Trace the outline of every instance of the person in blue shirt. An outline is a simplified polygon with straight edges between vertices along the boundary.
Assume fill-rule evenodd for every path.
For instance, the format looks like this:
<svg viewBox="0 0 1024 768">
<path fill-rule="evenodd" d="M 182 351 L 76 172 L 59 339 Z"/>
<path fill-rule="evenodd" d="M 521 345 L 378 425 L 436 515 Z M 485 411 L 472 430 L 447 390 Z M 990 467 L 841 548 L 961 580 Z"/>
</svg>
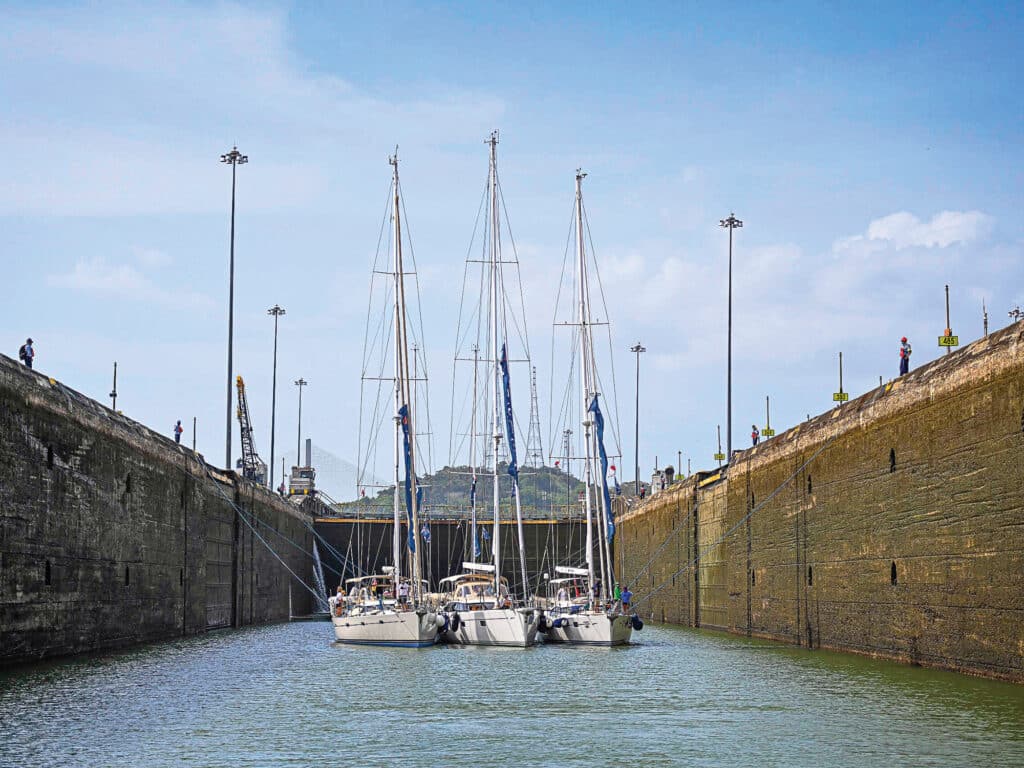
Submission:
<svg viewBox="0 0 1024 768">
<path fill-rule="evenodd" d="M 630 605 L 632 597 L 632 593 L 627 585 L 621 592 L 621 596 L 622 608 L 624 613 L 628 613 L 630 610 Z"/>
<path fill-rule="evenodd" d="M 32 338 L 28 338 L 26 342 L 19 351 L 19 357 L 29 369 L 33 368 L 34 355 L 33 342 Z"/>
</svg>

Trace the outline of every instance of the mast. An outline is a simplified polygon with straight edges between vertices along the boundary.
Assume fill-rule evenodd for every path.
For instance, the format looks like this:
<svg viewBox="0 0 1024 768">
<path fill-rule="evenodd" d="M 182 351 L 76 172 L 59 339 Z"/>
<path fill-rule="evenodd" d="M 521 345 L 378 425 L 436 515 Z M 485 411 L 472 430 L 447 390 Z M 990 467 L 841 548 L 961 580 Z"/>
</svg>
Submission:
<svg viewBox="0 0 1024 768">
<path fill-rule="evenodd" d="M 469 561 L 476 563 L 477 557 L 477 548 L 478 544 L 477 531 L 476 488 L 477 475 L 476 470 L 476 464 L 475 441 L 477 425 L 476 409 L 477 405 L 477 383 L 479 346 L 474 343 L 473 348 L 474 359 L 470 437 L 470 465 L 472 476 L 471 511 L 471 545 Z"/>
<path fill-rule="evenodd" d="M 585 447 L 584 471 L 586 534 L 586 559 L 588 574 L 588 586 L 592 592 L 594 581 L 593 542 L 593 513 L 591 499 L 591 458 L 592 454 L 591 433 L 593 422 L 589 409 L 591 394 L 589 356 L 587 351 L 589 343 L 589 308 L 586 287 L 586 268 L 584 246 L 582 204 L 582 181 L 587 175 L 581 169 L 576 170 L 576 197 L 577 249 L 579 276 L 580 372 L 583 404 L 584 443 Z"/>
<path fill-rule="evenodd" d="M 401 340 L 399 297 L 399 285 L 401 278 L 399 263 L 400 257 L 399 202 L 397 151 L 396 147 L 396 156 L 388 159 L 393 168 L 393 208 L 392 212 L 393 234 L 393 255 L 395 290 L 394 297 L 394 457 L 393 530 L 392 544 L 393 550 L 392 564 L 393 568 L 394 593 L 397 597 L 401 576 L 402 547 L 401 540 L 401 516 L 400 469 L 402 432 L 400 410 L 402 404 L 401 379 L 401 356 L 400 352 Z"/>
<path fill-rule="evenodd" d="M 394 232 L 395 244 L 396 290 L 398 341 L 397 349 L 400 396 L 403 404 L 407 406 L 407 423 L 409 450 L 408 478 L 411 490 L 411 515 L 409 537 L 409 542 L 415 542 L 418 531 L 418 502 L 417 498 L 415 422 L 413 412 L 409 376 L 408 335 L 406 305 L 404 287 L 404 268 L 402 258 L 398 164 L 397 149 L 396 153 L 389 161 L 394 168 Z M 411 563 L 411 575 L 413 579 L 413 591 L 416 603 L 420 602 L 422 595 L 420 558 L 415 550 L 407 545 L 407 550 Z"/>
<path fill-rule="evenodd" d="M 498 342 L 498 292 L 497 281 L 499 237 L 498 224 L 496 163 L 496 148 L 498 141 L 498 131 L 493 131 L 488 141 L 490 148 L 490 166 L 489 170 L 491 219 L 490 224 L 490 315 L 491 355 L 493 362 L 493 392 L 491 421 L 493 446 L 492 454 L 492 496 L 494 525 L 492 534 L 492 550 L 493 554 L 495 595 L 500 595 L 501 564 L 500 559 L 500 503 L 498 473 L 499 448 L 502 434 L 499 405 L 501 401 L 501 387 Z"/>
</svg>

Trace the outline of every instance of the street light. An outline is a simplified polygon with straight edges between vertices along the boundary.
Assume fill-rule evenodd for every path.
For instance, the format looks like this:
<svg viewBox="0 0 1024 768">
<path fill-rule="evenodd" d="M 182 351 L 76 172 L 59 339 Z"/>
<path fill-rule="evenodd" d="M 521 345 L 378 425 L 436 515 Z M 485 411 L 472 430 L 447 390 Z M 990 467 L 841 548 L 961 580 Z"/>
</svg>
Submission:
<svg viewBox="0 0 1024 768">
<path fill-rule="evenodd" d="M 298 426 L 297 449 L 297 459 L 296 466 L 303 466 L 301 460 L 301 422 L 302 400 L 302 389 L 309 384 L 302 378 L 294 382 L 298 389 L 299 394 L 298 409 Z"/>
<path fill-rule="evenodd" d="M 631 347 L 630 351 L 636 354 L 636 399 L 635 444 L 635 492 L 638 497 L 640 493 L 639 449 L 639 386 L 640 354 L 647 351 L 638 340 L 636 345 Z"/>
<path fill-rule="evenodd" d="M 235 210 L 236 174 L 237 166 L 248 162 L 248 157 L 240 153 L 236 146 L 229 152 L 221 155 L 220 159 L 222 163 L 230 164 L 232 168 L 231 223 L 230 234 L 229 302 L 227 373 L 226 435 L 226 451 L 225 468 L 231 470 L 232 428 L 232 392 L 234 384 L 232 373 L 233 333 L 234 258 Z"/>
<path fill-rule="evenodd" d="M 728 294 L 728 331 L 727 364 L 727 432 L 726 438 L 727 444 L 727 462 L 731 462 L 732 454 L 732 446 L 731 439 L 732 435 L 731 422 L 732 418 L 731 401 L 731 359 L 732 337 L 732 255 L 733 229 L 743 227 L 743 222 L 735 217 L 734 213 L 731 212 L 729 217 L 720 221 L 720 226 L 729 230 Z"/>
<path fill-rule="evenodd" d="M 275 306 L 267 310 L 267 314 L 274 317 L 274 342 L 273 365 L 272 404 L 271 435 L 269 489 L 274 490 L 275 448 L 276 406 L 276 371 L 277 353 L 278 321 L 280 316 L 286 314 L 286 311 L 275 303 Z"/>
</svg>

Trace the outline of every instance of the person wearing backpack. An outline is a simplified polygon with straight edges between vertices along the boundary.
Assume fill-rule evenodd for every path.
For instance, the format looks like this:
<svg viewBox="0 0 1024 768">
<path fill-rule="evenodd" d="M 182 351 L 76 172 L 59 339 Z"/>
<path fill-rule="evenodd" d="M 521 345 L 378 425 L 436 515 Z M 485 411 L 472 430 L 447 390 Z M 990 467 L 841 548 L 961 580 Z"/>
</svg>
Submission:
<svg viewBox="0 0 1024 768">
<path fill-rule="evenodd" d="M 33 340 L 29 337 L 26 342 L 19 350 L 19 358 L 28 368 L 32 369 L 34 357 Z"/>
</svg>

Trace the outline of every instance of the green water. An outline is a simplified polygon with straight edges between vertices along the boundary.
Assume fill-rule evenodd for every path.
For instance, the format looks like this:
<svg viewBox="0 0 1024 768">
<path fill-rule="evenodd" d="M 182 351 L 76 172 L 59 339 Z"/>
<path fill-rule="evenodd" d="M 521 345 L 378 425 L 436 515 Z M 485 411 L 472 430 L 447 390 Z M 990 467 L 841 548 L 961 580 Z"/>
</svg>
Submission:
<svg viewBox="0 0 1024 768">
<path fill-rule="evenodd" d="M 77 660 L 42 664 L 0 673 L 0 766 L 621 766 L 1024 766 L 1024 687 L 865 659 L 671 627 L 648 625 L 631 647 L 614 649 L 542 647 L 526 650 L 477 648 L 383 649 L 335 646 L 328 623 L 298 623 L 211 635 Z"/>
</svg>

